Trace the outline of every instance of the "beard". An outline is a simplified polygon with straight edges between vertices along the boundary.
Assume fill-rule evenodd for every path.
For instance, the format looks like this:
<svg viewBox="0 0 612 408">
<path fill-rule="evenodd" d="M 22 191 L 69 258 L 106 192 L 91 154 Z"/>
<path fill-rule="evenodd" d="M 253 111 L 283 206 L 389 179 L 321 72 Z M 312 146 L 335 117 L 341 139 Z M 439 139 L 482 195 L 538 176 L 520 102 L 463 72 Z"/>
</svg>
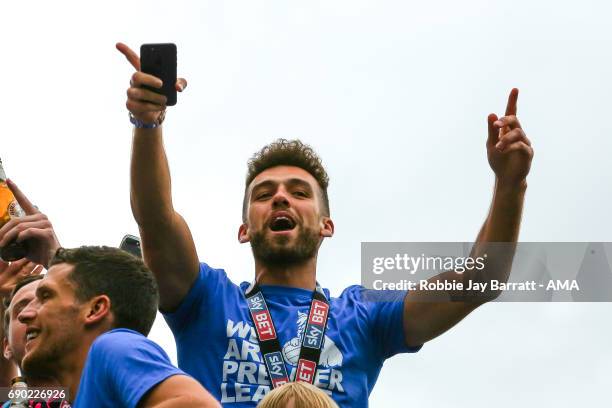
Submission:
<svg viewBox="0 0 612 408">
<path fill-rule="evenodd" d="M 77 338 L 78 334 L 74 323 L 77 319 L 77 313 L 78 309 L 71 310 L 53 327 L 52 334 L 48 331 L 44 332 L 44 336 L 39 339 L 35 348 L 26 353 L 21 362 L 21 367 L 24 374 L 27 378 L 42 378 L 53 377 L 58 369 L 58 365 L 69 356 L 74 354 L 75 350 L 79 347 L 80 340 Z"/>
<path fill-rule="evenodd" d="M 27 378 L 45 378 L 53 376 L 57 371 L 57 364 L 69 354 L 74 347 L 74 340 L 68 337 L 60 341 L 54 342 L 56 344 L 40 344 L 31 352 L 26 354 L 22 361 L 21 367 L 24 374 Z"/>
<path fill-rule="evenodd" d="M 252 251 L 255 258 L 264 264 L 275 267 L 300 264 L 316 256 L 319 244 L 319 232 L 313 229 L 307 229 L 297 226 L 295 227 L 300 229 L 293 245 L 289 245 L 290 237 L 286 236 L 277 236 L 270 238 L 266 237 L 266 229 L 255 232 L 250 239 Z"/>
</svg>

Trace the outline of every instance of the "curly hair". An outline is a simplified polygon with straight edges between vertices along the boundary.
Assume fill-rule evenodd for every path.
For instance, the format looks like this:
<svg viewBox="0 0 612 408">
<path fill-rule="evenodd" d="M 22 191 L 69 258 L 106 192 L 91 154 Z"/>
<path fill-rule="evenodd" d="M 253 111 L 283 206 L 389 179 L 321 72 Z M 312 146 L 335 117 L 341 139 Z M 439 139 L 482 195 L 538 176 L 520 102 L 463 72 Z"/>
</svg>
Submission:
<svg viewBox="0 0 612 408">
<path fill-rule="evenodd" d="M 245 191 L 243 203 L 243 221 L 246 221 L 247 200 L 248 187 L 258 174 L 270 168 L 277 166 L 293 166 L 298 167 L 306 171 L 314 177 L 320 188 L 324 215 L 329 216 L 330 212 L 329 207 L 329 201 L 327 190 L 329 183 L 329 178 L 327 173 L 322 164 L 321 158 L 317 154 L 312 147 L 297 139 L 293 140 L 281 139 L 277 140 L 265 146 L 251 157 L 246 165 L 248 169 L 245 184 Z"/>
</svg>

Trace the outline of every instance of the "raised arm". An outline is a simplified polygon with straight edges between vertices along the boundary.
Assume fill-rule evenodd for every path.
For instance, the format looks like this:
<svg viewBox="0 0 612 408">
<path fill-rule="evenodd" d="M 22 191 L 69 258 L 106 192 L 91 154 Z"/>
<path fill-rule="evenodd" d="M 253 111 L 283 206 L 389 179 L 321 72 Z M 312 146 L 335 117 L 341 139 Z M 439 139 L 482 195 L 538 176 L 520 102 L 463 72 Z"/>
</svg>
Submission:
<svg viewBox="0 0 612 408">
<path fill-rule="evenodd" d="M 191 233 L 185 221 L 174 209 L 172 201 L 170 173 L 163 143 L 161 125 L 154 128 L 134 128 L 131 163 L 131 203 L 132 211 L 140 231 L 144 260 L 155 276 L 159 287 L 160 297 L 160 310 L 169 311 L 176 309 L 189 290 L 197 276 L 199 268 L 198 258 Z M 117 49 L 122 52 L 136 70 L 132 77 L 127 94 L 127 107 L 135 119 L 145 124 L 159 123 L 165 112 L 166 97 L 141 87 L 147 85 L 159 89 L 162 84 L 161 80 L 150 75 L 140 72 L 140 60 L 137 54 L 125 45 L 118 42 Z M 177 91 L 182 91 L 186 85 L 185 79 L 178 79 L 176 85 Z"/>
<path fill-rule="evenodd" d="M 471 270 L 460 274 L 454 271 L 449 271 L 433 277 L 429 281 L 447 281 L 462 282 L 466 289 L 468 281 L 481 282 L 489 282 L 493 279 L 507 282 L 511 268 L 515 244 L 497 245 L 487 243 L 515 243 L 518 239 L 525 192 L 527 187 L 526 178 L 529 172 L 533 154 L 533 150 L 516 116 L 517 110 L 518 89 L 513 89 L 510 94 L 504 118 L 499 118 L 494 114 L 488 115 L 488 137 L 486 145 L 489 164 L 496 175 L 493 199 L 489 212 L 477 238 L 471 256 L 475 258 L 487 253 L 496 255 L 489 258 L 483 271 Z M 406 341 L 409 346 L 417 346 L 436 337 L 451 328 L 477 307 L 487 301 L 494 299 L 498 294 L 490 292 L 488 297 L 474 298 L 462 293 L 446 293 L 439 302 L 433 301 L 432 293 L 416 290 L 408 293 L 404 302 L 404 316 L 403 321 Z M 457 297 L 452 301 L 448 301 L 451 296 Z"/>
</svg>

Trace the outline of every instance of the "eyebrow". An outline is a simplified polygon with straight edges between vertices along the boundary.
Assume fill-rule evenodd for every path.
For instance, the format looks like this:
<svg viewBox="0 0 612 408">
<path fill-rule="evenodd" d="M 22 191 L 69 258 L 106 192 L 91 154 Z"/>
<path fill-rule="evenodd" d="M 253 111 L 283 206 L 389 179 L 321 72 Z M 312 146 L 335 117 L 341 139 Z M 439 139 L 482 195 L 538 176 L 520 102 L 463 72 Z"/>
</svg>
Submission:
<svg viewBox="0 0 612 408">
<path fill-rule="evenodd" d="M 41 282 L 36 289 L 35 294 L 38 298 L 41 296 L 42 292 L 46 292 L 55 293 L 54 289 L 53 289 L 47 285 L 44 284 L 41 279 Z"/>
<path fill-rule="evenodd" d="M 262 188 L 271 187 L 275 187 L 279 184 L 285 184 L 289 186 L 300 186 L 312 191 L 311 184 L 306 181 L 302 179 L 298 178 L 292 178 L 287 180 L 280 183 L 277 181 L 269 180 L 265 180 L 253 186 L 252 191 L 253 192 Z"/>
<path fill-rule="evenodd" d="M 305 188 L 309 190 L 309 191 L 313 191 L 312 190 L 311 184 L 306 181 L 302 179 L 294 178 L 287 180 L 287 185 L 292 186 L 300 186 Z"/>
<path fill-rule="evenodd" d="M 254 192 L 257 190 L 268 187 L 273 187 L 277 185 L 279 183 L 269 180 L 265 180 L 253 186 L 252 190 L 250 191 Z"/>
</svg>

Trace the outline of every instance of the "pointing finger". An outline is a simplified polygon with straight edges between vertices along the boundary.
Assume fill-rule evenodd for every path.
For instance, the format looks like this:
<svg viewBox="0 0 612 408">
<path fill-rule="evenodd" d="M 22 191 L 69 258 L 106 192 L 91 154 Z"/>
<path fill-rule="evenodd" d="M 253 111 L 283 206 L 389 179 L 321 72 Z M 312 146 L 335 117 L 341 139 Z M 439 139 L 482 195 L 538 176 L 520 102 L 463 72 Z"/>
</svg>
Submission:
<svg viewBox="0 0 612 408">
<path fill-rule="evenodd" d="M 118 42 L 117 44 L 116 42 L 116 47 L 126 58 L 134 68 L 138 71 L 140 71 L 140 59 L 138 55 L 125 44 Z"/>
<path fill-rule="evenodd" d="M 29 200 L 25 195 L 17 186 L 12 180 L 8 179 L 7 181 L 7 185 L 15 197 L 15 198 L 23 210 L 25 211 L 26 215 L 30 215 L 35 214 L 39 212 L 37 209 Z"/>
<path fill-rule="evenodd" d="M 517 103 L 519 92 L 518 88 L 513 88 L 510 93 L 508 99 L 507 105 L 505 113 L 505 116 L 516 115 L 517 113 Z"/>
</svg>

